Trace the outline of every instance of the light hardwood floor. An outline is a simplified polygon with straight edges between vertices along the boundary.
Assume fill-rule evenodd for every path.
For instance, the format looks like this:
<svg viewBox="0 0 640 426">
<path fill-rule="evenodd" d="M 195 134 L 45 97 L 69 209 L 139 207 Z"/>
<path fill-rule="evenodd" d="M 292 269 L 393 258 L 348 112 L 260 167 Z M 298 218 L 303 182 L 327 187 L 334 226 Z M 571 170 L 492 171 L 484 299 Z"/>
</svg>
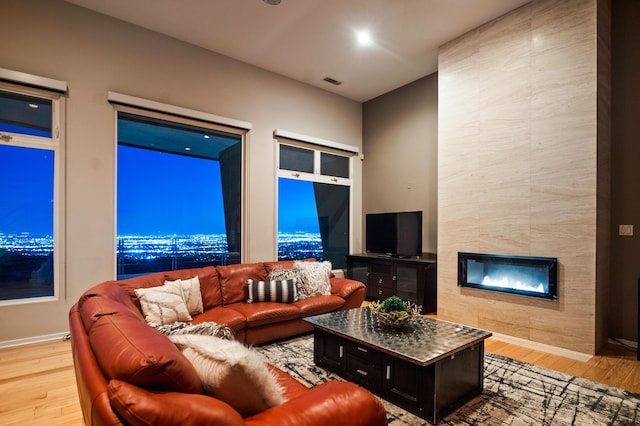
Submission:
<svg viewBox="0 0 640 426">
<path fill-rule="evenodd" d="M 53 341 L 16 347 L 0 349 L 0 424 L 5 426 L 14 425 L 26 426 L 37 425 L 49 426 L 58 425 L 83 425 L 82 416 L 77 395 L 70 344 L 68 341 Z M 640 361 L 635 361 L 635 352 L 628 351 L 618 345 L 609 345 L 603 353 L 585 362 L 578 361 L 506 343 L 493 339 L 488 339 L 485 344 L 486 351 L 496 353 L 551 369 L 586 378 L 640 393 Z"/>
</svg>

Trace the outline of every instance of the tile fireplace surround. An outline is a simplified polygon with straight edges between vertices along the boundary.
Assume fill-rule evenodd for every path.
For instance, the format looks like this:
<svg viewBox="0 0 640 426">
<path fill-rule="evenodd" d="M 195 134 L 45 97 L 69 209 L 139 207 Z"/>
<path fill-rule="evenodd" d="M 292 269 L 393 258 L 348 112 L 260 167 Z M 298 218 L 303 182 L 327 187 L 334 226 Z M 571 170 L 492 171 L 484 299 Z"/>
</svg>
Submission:
<svg viewBox="0 0 640 426">
<path fill-rule="evenodd" d="M 442 46 L 439 51 L 438 100 L 438 318 L 492 331 L 503 335 L 584 354 L 594 354 L 607 340 L 606 328 L 609 227 L 609 138 L 608 80 L 610 12 L 608 2 L 594 0 L 535 0 Z M 555 256 L 558 261 L 557 301 L 458 287 L 457 252 L 488 253 L 506 253 L 525 256 Z"/>
</svg>

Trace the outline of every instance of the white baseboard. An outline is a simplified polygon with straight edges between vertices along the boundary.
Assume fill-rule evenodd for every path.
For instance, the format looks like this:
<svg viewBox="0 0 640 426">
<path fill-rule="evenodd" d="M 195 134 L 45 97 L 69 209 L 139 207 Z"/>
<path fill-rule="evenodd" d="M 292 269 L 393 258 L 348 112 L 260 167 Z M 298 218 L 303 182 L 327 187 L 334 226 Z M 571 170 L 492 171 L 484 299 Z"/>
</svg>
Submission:
<svg viewBox="0 0 640 426">
<path fill-rule="evenodd" d="M 593 355 L 582 353 L 537 342 L 497 333 L 493 333 L 492 338 L 497 340 L 516 345 L 564 357 L 584 362 L 589 361 Z"/>
<path fill-rule="evenodd" d="M 25 345 L 49 341 L 58 340 L 63 340 L 68 338 L 69 332 L 62 332 L 60 333 L 51 334 L 47 335 L 37 336 L 27 338 L 4 341 L 0 342 L 0 348 L 6 348 Z"/>
</svg>

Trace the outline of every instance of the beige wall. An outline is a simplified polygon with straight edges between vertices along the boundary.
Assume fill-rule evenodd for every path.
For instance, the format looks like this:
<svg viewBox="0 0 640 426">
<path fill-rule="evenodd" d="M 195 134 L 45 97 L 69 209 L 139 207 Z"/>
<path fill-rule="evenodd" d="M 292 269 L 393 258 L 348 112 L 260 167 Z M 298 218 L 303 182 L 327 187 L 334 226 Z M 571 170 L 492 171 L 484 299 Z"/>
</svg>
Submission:
<svg viewBox="0 0 640 426">
<path fill-rule="evenodd" d="M 606 284 L 596 272 L 608 267 L 608 252 L 601 251 L 606 242 L 598 240 L 598 227 L 608 226 L 606 215 L 608 164 L 598 164 L 598 154 L 606 154 L 609 142 L 604 135 L 600 141 L 598 119 L 606 120 L 605 114 L 598 115 L 598 79 L 597 0 L 536 0 L 443 46 L 439 54 L 438 230 L 438 314 L 443 318 L 491 330 L 495 332 L 584 353 L 594 353 L 606 338 L 602 292 L 606 295 Z M 559 263 L 559 301 L 553 302 L 456 287 L 458 251 L 558 257 Z"/>
<path fill-rule="evenodd" d="M 640 122 L 640 53 L 640 2 L 636 0 L 614 0 L 612 4 L 612 105 L 612 171 L 611 286 L 609 317 L 608 321 L 611 335 L 631 341 L 637 341 L 638 295 L 638 281 L 640 277 Z M 634 224 L 634 236 L 618 236 L 618 228 L 620 224 Z"/>
<path fill-rule="evenodd" d="M 437 166 L 437 121 L 438 117 L 437 92 L 437 73 L 428 76 L 365 103 L 363 107 L 363 143 L 364 147 L 363 176 L 363 213 L 423 210 L 423 252 L 437 252 Z"/>
<path fill-rule="evenodd" d="M 59 333 L 67 331 L 67 311 L 86 288 L 115 276 L 115 144 L 113 107 L 107 102 L 107 92 L 112 91 L 250 122 L 253 126 L 248 138 L 247 157 L 247 261 L 271 260 L 275 258 L 275 154 L 272 132 L 276 128 L 356 146 L 362 146 L 361 104 L 140 28 L 60 1 L 50 0 L 3 0 L 0 6 L 1 21 L 0 30 L 0 67 L 66 81 L 69 87 L 67 103 L 66 142 L 66 275 L 62 283 L 61 299 L 57 302 L 0 307 L 0 343 Z M 360 246 L 361 187 L 361 163 L 356 161 L 354 199 L 355 245 Z M 185 201 L 168 196 L 167 203 Z"/>
</svg>

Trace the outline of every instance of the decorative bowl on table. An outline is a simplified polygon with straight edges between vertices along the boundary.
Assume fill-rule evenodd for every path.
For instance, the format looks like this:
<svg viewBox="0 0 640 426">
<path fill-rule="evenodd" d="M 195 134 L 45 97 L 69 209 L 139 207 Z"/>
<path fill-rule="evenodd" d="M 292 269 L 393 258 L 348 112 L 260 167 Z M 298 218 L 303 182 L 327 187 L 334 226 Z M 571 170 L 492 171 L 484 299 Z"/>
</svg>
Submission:
<svg viewBox="0 0 640 426">
<path fill-rule="evenodd" d="M 403 300 L 396 296 L 392 296 L 382 301 L 372 302 L 370 306 L 372 311 L 382 325 L 390 327 L 395 327 L 399 328 L 408 324 L 415 318 L 420 315 L 422 307 L 411 302 Z"/>
</svg>

